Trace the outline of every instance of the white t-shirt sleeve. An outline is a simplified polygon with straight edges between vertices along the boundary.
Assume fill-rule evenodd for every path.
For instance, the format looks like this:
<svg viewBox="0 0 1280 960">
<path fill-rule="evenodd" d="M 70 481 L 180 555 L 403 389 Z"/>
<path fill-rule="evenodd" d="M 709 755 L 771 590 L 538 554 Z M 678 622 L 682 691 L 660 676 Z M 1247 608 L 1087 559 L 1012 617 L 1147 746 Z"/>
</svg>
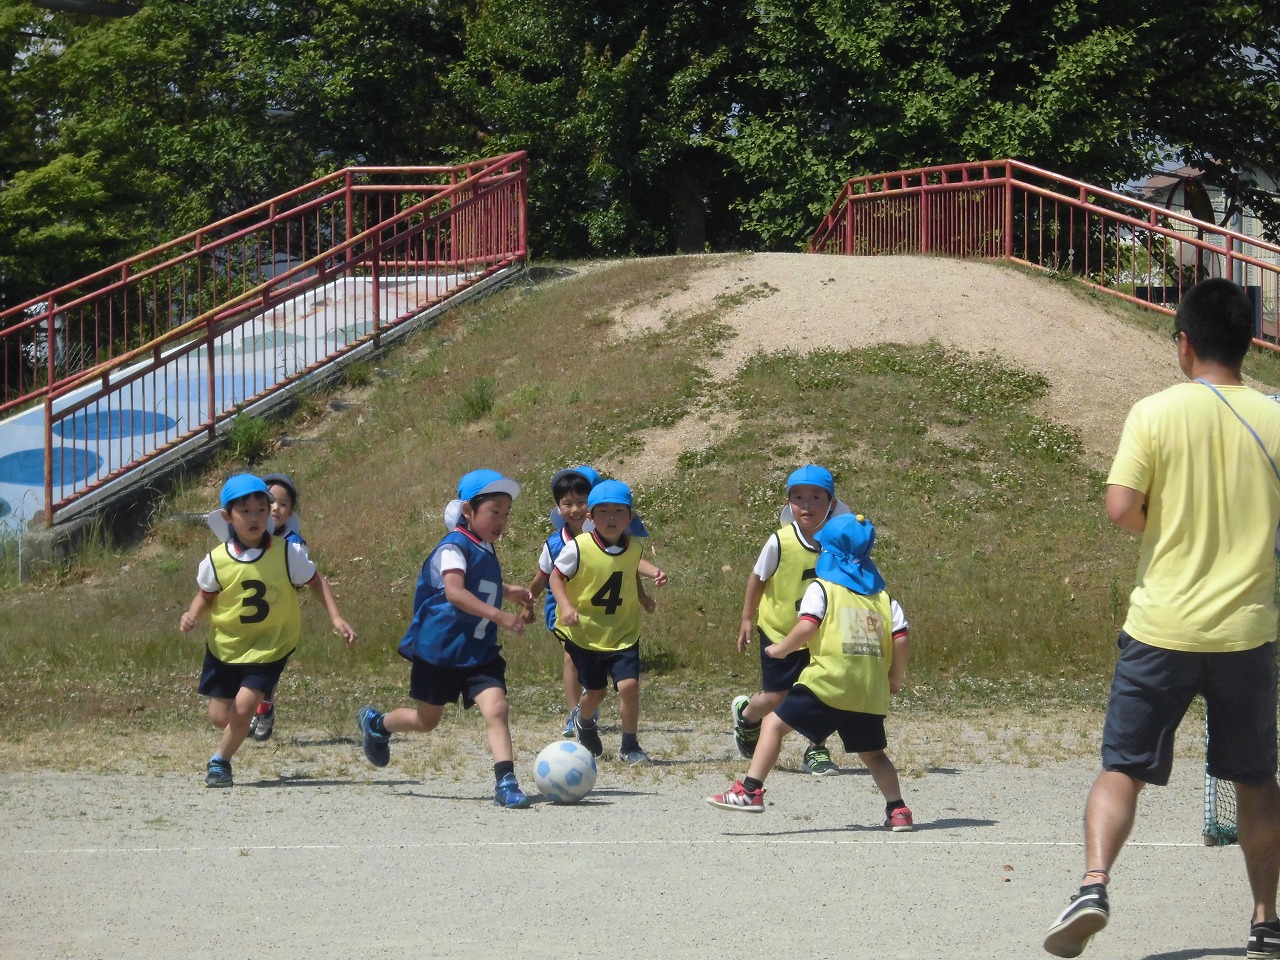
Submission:
<svg viewBox="0 0 1280 960">
<path fill-rule="evenodd" d="M 550 549 L 544 540 L 538 563 L 538 568 L 541 573 L 550 576 L 554 563 L 551 556 Z"/>
<path fill-rule="evenodd" d="M 200 590 L 209 593 L 221 593 L 222 587 L 218 581 L 212 559 L 210 554 L 206 554 L 199 566 L 197 574 L 197 585 Z"/>
<path fill-rule="evenodd" d="M 280 541 L 288 544 L 287 565 L 291 581 L 295 587 L 303 586 L 312 580 L 316 573 L 316 567 L 304 545 L 296 542 L 286 541 Z"/>
<path fill-rule="evenodd" d="M 554 567 L 567 579 L 571 579 L 576 574 L 579 564 L 579 550 L 576 542 L 569 542 L 561 551 L 555 561 Z"/>
<path fill-rule="evenodd" d="M 798 616 L 808 616 L 820 621 L 824 618 L 827 604 L 826 592 L 820 582 L 815 580 L 809 583 L 802 598 L 798 612 Z"/>
<path fill-rule="evenodd" d="M 444 544 L 432 557 L 429 572 L 429 577 L 431 585 L 436 588 L 443 588 L 443 575 L 444 571 L 458 570 L 465 574 L 467 563 L 465 555 L 460 548 L 453 544 Z"/>
<path fill-rule="evenodd" d="M 895 600 L 891 600 L 892 624 L 892 633 L 895 635 L 905 632 L 909 632 L 909 624 L 899 603 Z"/>
<path fill-rule="evenodd" d="M 780 544 L 778 536 L 775 532 L 769 537 L 761 551 L 752 572 L 762 581 L 766 582 L 776 573 L 780 559 Z"/>
</svg>

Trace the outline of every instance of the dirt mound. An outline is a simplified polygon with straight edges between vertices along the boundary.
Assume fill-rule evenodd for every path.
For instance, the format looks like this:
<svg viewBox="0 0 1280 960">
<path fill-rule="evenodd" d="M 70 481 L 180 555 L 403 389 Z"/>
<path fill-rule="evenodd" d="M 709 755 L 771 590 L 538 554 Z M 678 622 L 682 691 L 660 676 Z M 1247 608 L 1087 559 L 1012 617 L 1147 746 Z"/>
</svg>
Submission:
<svg viewBox="0 0 1280 960">
<path fill-rule="evenodd" d="M 1096 466 L 1104 467 L 1114 452 L 1126 413 L 1134 401 L 1182 379 L 1168 338 L 1121 321 L 1117 305 L 1087 294 L 1077 286 L 997 263 L 922 257 L 842 257 L 801 254 L 758 254 L 732 257 L 707 257 L 707 265 L 684 289 L 632 308 L 621 315 L 622 328 L 637 331 L 659 327 L 669 318 L 712 310 L 718 302 L 735 304 L 721 317 L 737 332 L 722 356 L 709 364 L 713 375 L 722 380 L 732 376 L 753 354 L 792 350 L 861 348 L 879 343 L 922 343 L 932 341 L 969 352 L 997 355 L 1018 367 L 1043 374 L 1052 385 L 1040 412 L 1076 430 Z M 641 454 L 627 458 L 628 469 L 670 470 L 681 450 L 704 447 L 732 424 L 726 419 L 707 421 L 701 413 L 667 429 L 652 431 Z"/>
</svg>

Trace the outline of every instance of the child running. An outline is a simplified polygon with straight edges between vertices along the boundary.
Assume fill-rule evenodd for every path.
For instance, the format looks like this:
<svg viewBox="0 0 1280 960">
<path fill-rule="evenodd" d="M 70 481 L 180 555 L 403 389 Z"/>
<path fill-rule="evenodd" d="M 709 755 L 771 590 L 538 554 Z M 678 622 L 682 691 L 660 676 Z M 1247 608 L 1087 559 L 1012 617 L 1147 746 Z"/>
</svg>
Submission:
<svg viewBox="0 0 1280 960">
<path fill-rule="evenodd" d="M 367 704 L 356 713 L 364 754 L 374 766 L 385 767 L 390 761 L 390 734 L 413 731 L 427 733 L 437 728 L 446 705 L 461 701 L 464 710 L 477 705 L 484 719 L 495 775 L 495 804 L 505 808 L 527 808 L 531 801 L 521 790 L 515 774 L 505 676 L 506 664 L 497 641 L 498 627 L 519 635 L 526 625 L 521 616 L 501 609 L 505 597 L 528 608 L 532 597 L 523 586 L 504 584 L 493 544 L 505 533 L 512 504 L 521 490 L 518 483 L 491 469 L 467 472 L 458 482 L 457 497 L 444 511 L 448 532 L 424 562 L 415 590 L 413 619 L 399 645 L 399 653 L 412 662 L 409 695 L 418 704 L 382 713 Z"/>
<path fill-rule="evenodd" d="M 597 758 L 604 752 L 594 716 L 605 695 L 610 675 L 621 702 L 622 739 L 618 757 L 631 765 L 646 765 L 653 762 L 638 743 L 640 657 L 639 653 L 640 609 L 652 612 L 657 605 L 645 592 L 640 576 L 642 546 L 627 531 L 633 519 L 632 495 L 626 484 L 613 479 L 599 482 L 588 495 L 588 512 L 594 528 L 577 536 L 560 550 L 549 581 L 557 608 L 555 630 L 573 661 L 582 690 L 574 723 L 577 738 Z M 655 583 L 666 583 L 665 573 L 655 567 Z"/>
<path fill-rule="evenodd" d="M 870 556 L 875 538 L 875 527 L 862 516 L 844 515 L 830 519 L 816 537 L 822 549 L 816 563 L 816 580 L 805 590 L 798 622 L 781 642 L 769 645 L 767 655 L 781 659 L 808 643 L 811 659 L 784 700 L 763 721 L 748 773 L 725 792 L 706 799 L 709 804 L 726 810 L 763 813 L 764 781 L 778 760 L 783 738 L 794 729 L 817 743 L 838 732 L 847 752 L 857 752 L 886 801 L 884 825 L 897 833 L 913 829 L 913 817 L 903 800 L 895 766 L 884 751 L 887 744 L 884 722 L 891 695 L 901 689 L 909 653 L 909 629 L 899 605 L 884 592 L 884 581 Z"/>
<path fill-rule="evenodd" d="M 604 478 L 588 464 L 559 470 L 552 478 L 551 489 L 555 507 L 551 516 L 553 524 L 559 526 L 545 539 L 538 563 L 538 570 L 530 584 L 529 590 L 535 602 L 548 585 L 555 561 L 564 547 L 591 525 L 588 515 L 588 498 L 591 491 Z M 575 667 L 566 646 L 563 657 L 562 680 L 568 714 L 562 733 L 565 738 L 575 737 L 575 721 L 582 690 Z M 665 574 L 647 560 L 642 559 L 638 568 L 640 575 L 653 579 L 658 587 L 666 584 Z M 554 633 L 557 606 L 553 594 L 548 590 L 545 600 L 544 613 L 547 629 Z M 638 516 L 634 516 L 627 531 L 630 536 L 646 536 L 647 532 Z M 533 612 L 530 606 L 527 619 L 532 620 Z M 592 720 L 598 720 L 598 711 Z"/>
<path fill-rule="evenodd" d="M 300 522 L 297 512 L 298 498 L 297 487 L 286 473 L 274 473 L 261 478 L 272 496 L 271 513 L 272 535 L 291 544 L 298 544 L 306 553 L 306 542 L 301 535 Z M 269 690 L 249 723 L 249 738 L 261 742 L 268 740 L 273 734 L 275 722 L 275 690 Z M 210 529 L 224 541 L 230 536 L 230 527 L 218 510 L 209 515 L 208 522 Z M 337 604 L 327 579 L 318 574 L 321 593 L 327 610 L 337 612 Z M 354 642 L 355 634 L 340 614 L 334 622 L 337 631 Z"/>
<path fill-rule="evenodd" d="M 810 463 L 793 471 L 787 479 L 787 500 L 780 519 L 784 525 L 771 535 L 762 549 L 746 588 L 737 646 L 739 653 L 745 653 L 754 635 L 759 637 L 762 689 L 752 697 L 741 695 L 734 699 L 731 710 L 736 745 L 740 755 L 749 759 L 753 755 L 762 720 L 779 705 L 809 662 L 809 652 L 803 645 L 782 659 L 769 652 L 771 646 L 781 641 L 795 625 L 801 598 L 815 575 L 814 565 L 820 551 L 813 538 L 830 517 L 849 513 L 849 508 L 835 497 L 834 478 L 828 469 Z M 820 777 L 839 772 L 824 742 L 812 742 L 804 752 L 802 763 L 804 771 Z"/>
<path fill-rule="evenodd" d="M 205 612 L 210 612 L 214 635 L 207 646 L 198 691 L 209 699 L 208 716 L 223 735 L 207 766 L 206 785 L 213 788 L 233 786 L 232 757 L 245 739 L 259 703 L 274 688 L 301 635 L 301 614 L 297 588 L 306 584 L 325 605 L 336 630 L 351 644 L 357 637 L 338 611 L 326 584 L 303 548 L 269 533 L 272 495 L 264 481 L 254 475 L 237 474 L 226 481 L 221 492 L 221 517 L 228 526 L 228 539 L 204 558 L 197 573 L 198 592 L 180 619 L 180 630 L 190 632 Z"/>
</svg>

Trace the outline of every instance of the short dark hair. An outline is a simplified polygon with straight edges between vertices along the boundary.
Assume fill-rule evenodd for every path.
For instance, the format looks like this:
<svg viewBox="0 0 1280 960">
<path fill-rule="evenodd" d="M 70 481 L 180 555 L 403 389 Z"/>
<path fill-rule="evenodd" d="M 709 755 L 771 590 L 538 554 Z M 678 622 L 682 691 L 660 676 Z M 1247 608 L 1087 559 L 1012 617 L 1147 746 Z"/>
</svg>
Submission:
<svg viewBox="0 0 1280 960">
<path fill-rule="evenodd" d="M 1197 357 L 1202 360 L 1219 363 L 1238 369 L 1250 347 L 1254 336 L 1254 311 L 1252 302 L 1242 287 L 1224 278 L 1209 278 L 1196 284 L 1183 296 L 1175 316 L 1175 329 L 1184 333 Z"/>
<path fill-rule="evenodd" d="M 510 494 L 498 491 L 479 494 L 471 499 L 468 503 L 473 511 L 479 509 L 485 502 L 503 497 L 511 499 Z"/>
<path fill-rule="evenodd" d="M 554 501 L 557 503 L 567 495 L 572 493 L 584 497 L 588 496 L 592 489 L 591 484 L 587 478 L 581 474 L 573 472 L 569 472 L 557 480 L 553 486 L 552 492 Z"/>
</svg>

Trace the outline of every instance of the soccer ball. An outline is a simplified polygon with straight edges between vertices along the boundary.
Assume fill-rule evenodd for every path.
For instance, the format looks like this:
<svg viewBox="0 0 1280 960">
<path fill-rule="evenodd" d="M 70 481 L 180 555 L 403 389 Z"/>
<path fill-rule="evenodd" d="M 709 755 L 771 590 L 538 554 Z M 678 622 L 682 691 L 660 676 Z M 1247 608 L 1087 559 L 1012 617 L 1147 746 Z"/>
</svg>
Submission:
<svg viewBox="0 0 1280 960">
<path fill-rule="evenodd" d="M 541 751 L 535 762 L 534 779 L 541 794 L 557 804 L 572 804 L 582 799 L 595 785 L 598 771 L 595 758 L 584 746 L 577 742 L 560 740 L 551 744 Z"/>
</svg>

